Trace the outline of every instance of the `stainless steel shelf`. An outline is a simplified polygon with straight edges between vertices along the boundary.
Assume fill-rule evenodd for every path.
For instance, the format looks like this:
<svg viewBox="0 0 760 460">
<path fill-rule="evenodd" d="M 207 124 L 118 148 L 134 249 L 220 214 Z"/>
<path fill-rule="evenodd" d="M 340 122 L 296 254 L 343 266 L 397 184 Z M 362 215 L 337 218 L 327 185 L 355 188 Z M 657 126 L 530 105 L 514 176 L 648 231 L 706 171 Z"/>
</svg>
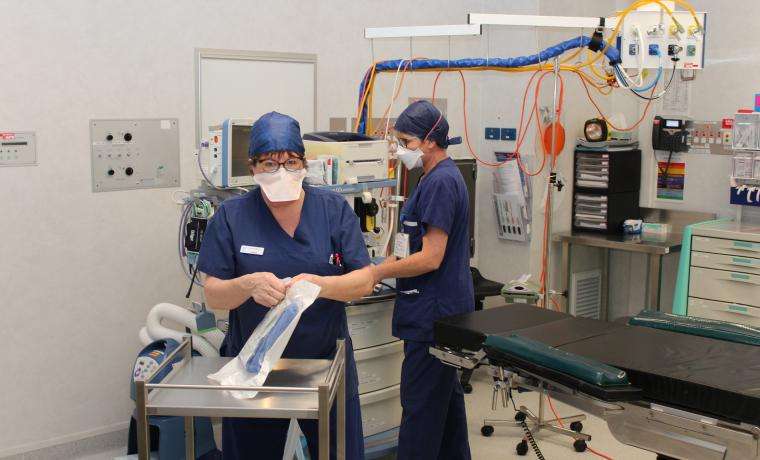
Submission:
<svg viewBox="0 0 760 460">
<path fill-rule="evenodd" d="M 223 386 L 210 382 L 206 376 L 217 371 L 233 358 L 208 358 L 192 356 L 192 339 L 188 336 L 159 366 L 148 380 L 136 380 L 137 431 L 139 460 L 148 460 L 150 443 L 148 421 L 150 415 L 181 416 L 185 418 L 186 458 L 195 458 L 193 417 L 199 416 L 214 417 L 317 419 L 319 427 L 319 460 L 330 459 L 329 427 L 332 404 L 336 401 L 337 411 L 337 458 L 342 460 L 345 456 L 345 342 L 338 339 L 335 357 L 331 360 L 281 359 L 269 375 L 264 385 L 260 387 L 235 387 Z M 249 399 L 237 399 L 226 390 L 257 391 L 256 397 Z M 172 371 L 159 383 L 152 383 L 153 379 L 172 364 Z"/>
</svg>

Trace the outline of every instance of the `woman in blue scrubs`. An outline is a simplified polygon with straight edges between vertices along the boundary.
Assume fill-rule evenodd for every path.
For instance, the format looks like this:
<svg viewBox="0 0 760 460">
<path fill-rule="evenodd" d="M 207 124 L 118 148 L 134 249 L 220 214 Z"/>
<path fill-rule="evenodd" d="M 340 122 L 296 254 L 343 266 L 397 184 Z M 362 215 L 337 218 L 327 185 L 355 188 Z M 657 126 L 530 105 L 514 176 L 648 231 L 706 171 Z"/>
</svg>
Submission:
<svg viewBox="0 0 760 460">
<path fill-rule="evenodd" d="M 461 138 L 448 139 L 448 122 L 437 109 L 428 101 L 417 101 L 409 106 L 397 119 L 395 130 L 399 145 L 398 156 L 409 169 L 423 167 L 424 174 L 415 190 L 402 209 L 401 221 L 409 242 L 407 256 L 400 259 L 390 258 L 374 269 L 376 280 L 397 277 L 397 295 L 393 319 L 393 334 L 404 340 L 404 357 L 401 380 L 401 399 L 403 410 L 398 449 L 398 459 L 470 459 L 463 389 L 454 368 L 444 365 L 427 351 L 433 343 L 433 324 L 437 318 L 474 311 L 473 283 L 469 266 L 470 250 L 468 194 L 464 180 L 454 161 L 447 156 L 446 147 L 461 142 Z"/>
<path fill-rule="evenodd" d="M 409 242 L 404 258 L 389 257 L 384 263 L 372 267 L 375 281 L 397 277 L 397 294 L 393 318 L 393 334 L 404 340 L 404 360 L 402 365 L 401 386 L 402 419 L 400 428 L 397 459 L 403 460 L 449 459 L 469 460 L 471 456 L 469 447 L 463 390 L 454 368 L 443 364 L 427 351 L 433 344 L 433 323 L 439 318 L 474 311 L 473 283 L 469 265 L 469 200 L 465 183 L 458 168 L 445 151 L 448 146 L 461 142 L 461 138 L 448 139 L 448 122 L 430 102 L 420 100 L 410 105 L 399 117 L 394 127 L 399 144 L 398 156 L 408 169 L 423 167 L 424 174 L 415 190 L 402 209 L 403 235 L 396 237 Z M 332 277 L 300 275 L 322 286 L 324 295 L 345 291 L 361 279 L 351 280 L 352 275 Z"/>
<path fill-rule="evenodd" d="M 358 391 L 358 381 L 343 299 L 359 297 L 373 289 L 370 262 L 357 217 L 343 196 L 329 191 L 301 185 L 306 174 L 304 152 L 298 121 L 288 116 L 273 112 L 263 116 L 252 125 L 249 151 L 251 172 L 259 187 L 242 196 L 224 201 L 211 220 L 205 233 L 197 268 L 206 275 L 204 291 L 210 308 L 229 310 L 229 329 L 221 349 L 222 356 L 235 357 L 268 310 L 283 299 L 287 288 L 282 279 L 307 272 L 325 276 L 355 272 L 347 277 L 355 281 L 340 294 L 327 292 L 335 300 L 319 299 L 304 312 L 283 354 L 285 358 L 331 358 L 335 352 L 337 339 L 346 339 L 348 362 L 346 373 L 346 459 L 364 459 L 363 439 Z M 288 420 L 236 419 L 223 419 L 223 455 L 225 459 L 282 459 L 288 426 Z M 317 459 L 318 447 L 316 421 L 300 421 L 301 428 L 308 439 L 311 456 Z M 331 457 L 335 457 L 335 417 L 331 417 Z"/>
</svg>

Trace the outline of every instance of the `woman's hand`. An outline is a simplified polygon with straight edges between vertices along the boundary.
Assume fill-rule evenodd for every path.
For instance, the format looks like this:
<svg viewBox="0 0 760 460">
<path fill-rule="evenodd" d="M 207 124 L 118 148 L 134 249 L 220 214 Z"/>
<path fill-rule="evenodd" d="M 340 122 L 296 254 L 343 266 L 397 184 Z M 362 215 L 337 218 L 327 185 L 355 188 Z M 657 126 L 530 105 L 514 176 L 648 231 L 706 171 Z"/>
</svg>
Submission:
<svg viewBox="0 0 760 460">
<path fill-rule="evenodd" d="M 287 288 L 285 284 L 273 274 L 268 272 L 258 272 L 239 277 L 237 280 L 240 288 L 249 293 L 256 303 L 270 308 L 275 306 L 284 299 Z"/>
</svg>

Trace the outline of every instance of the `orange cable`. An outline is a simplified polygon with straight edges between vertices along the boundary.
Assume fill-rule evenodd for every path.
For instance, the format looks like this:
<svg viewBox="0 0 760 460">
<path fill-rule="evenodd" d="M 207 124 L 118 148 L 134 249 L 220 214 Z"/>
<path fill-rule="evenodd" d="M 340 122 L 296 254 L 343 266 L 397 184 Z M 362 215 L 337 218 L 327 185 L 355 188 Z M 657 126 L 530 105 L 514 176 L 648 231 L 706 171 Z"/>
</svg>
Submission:
<svg viewBox="0 0 760 460">
<path fill-rule="evenodd" d="M 580 80 L 583 85 L 589 100 L 596 109 L 599 114 L 601 118 L 605 120 L 609 126 L 616 130 L 621 131 L 632 131 L 638 127 L 643 121 L 647 116 L 650 107 L 652 103 L 653 99 L 651 99 L 655 91 L 656 87 L 653 87 L 650 95 L 650 99 L 647 103 L 645 107 L 644 112 L 642 116 L 636 123 L 631 126 L 627 128 L 620 128 L 611 123 L 606 115 L 605 116 L 591 95 L 587 85 L 584 79 L 579 76 Z"/>
<path fill-rule="evenodd" d="M 564 424 L 561 418 L 555 408 L 552 401 L 551 397 L 547 394 L 546 395 L 547 401 L 549 405 L 552 412 L 561 428 L 564 428 Z M 608 455 L 601 452 L 595 450 L 587 445 L 587 450 L 603 459 L 610 460 L 614 459 Z"/>
</svg>

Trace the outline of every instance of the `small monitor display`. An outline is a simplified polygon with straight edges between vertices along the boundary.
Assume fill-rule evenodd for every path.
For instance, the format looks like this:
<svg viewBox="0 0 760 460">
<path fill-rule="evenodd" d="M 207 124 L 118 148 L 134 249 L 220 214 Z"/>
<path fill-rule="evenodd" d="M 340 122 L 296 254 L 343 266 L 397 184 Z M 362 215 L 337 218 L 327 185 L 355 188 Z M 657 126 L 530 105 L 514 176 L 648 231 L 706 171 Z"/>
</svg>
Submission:
<svg viewBox="0 0 760 460">
<path fill-rule="evenodd" d="M 232 125 L 232 132 L 231 141 L 232 143 L 230 152 L 231 174 L 232 177 L 238 177 L 250 175 L 248 164 L 248 154 L 251 126 L 239 125 Z"/>
<path fill-rule="evenodd" d="M 680 120 L 675 119 L 668 119 L 670 120 L 665 120 L 665 124 L 666 128 L 679 128 L 680 126 Z"/>
</svg>

